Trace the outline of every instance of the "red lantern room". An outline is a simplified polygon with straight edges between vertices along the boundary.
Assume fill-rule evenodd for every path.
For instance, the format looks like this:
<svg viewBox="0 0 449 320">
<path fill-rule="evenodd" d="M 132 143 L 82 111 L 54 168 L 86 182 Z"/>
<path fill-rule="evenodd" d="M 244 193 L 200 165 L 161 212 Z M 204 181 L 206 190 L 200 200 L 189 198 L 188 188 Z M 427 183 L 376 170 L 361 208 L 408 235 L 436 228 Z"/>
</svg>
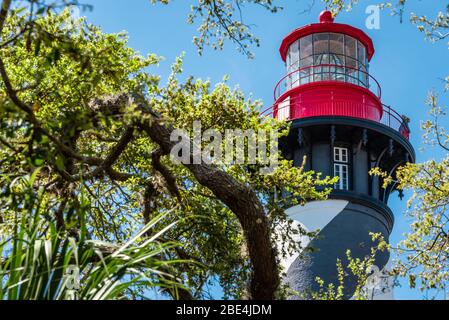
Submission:
<svg viewBox="0 0 449 320">
<path fill-rule="evenodd" d="M 298 28 L 285 37 L 280 48 L 280 54 L 287 67 L 286 74 L 276 85 L 274 95 L 275 103 L 272 109 L 273 116 L 281 120 L 291 120 L 321 116 L 341 116 L 359 118 L 383 123 L 400 132 L 407 140 L 410 134 L 406 120 L 389 107 L 382 104 L 381 97 L 381 88 L 376 79 L 369 74 L 369 64 L 374 54 L 374 46 L 370 37 L 361 30 L 346 24 L 335 23 L 330 11 L 323 11 L 319 17 L 320 22 Z"/>
</svg>

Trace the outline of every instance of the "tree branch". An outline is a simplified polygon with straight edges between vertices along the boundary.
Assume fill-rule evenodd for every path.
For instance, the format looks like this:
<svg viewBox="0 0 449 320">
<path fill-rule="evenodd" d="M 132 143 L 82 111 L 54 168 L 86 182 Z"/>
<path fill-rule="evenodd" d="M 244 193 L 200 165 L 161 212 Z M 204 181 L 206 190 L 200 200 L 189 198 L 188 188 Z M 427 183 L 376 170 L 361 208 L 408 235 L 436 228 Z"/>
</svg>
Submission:
<svg viewBox="0 0 449 320">
<path fill-rule="evenodd" d="M 277 254 L 270 237 L 270 229 L 269 222 L 266 216 L 263 208 L 254 190 L 237 181 L 231 176 L 225 172 L 214 166 L 202 163 L 203 164 L 184 164 L 184 166 L 190 170 L 200 184 L 210 189 L 214 195 L 232 210 L 240 222 L 247 242 L 248 251 L 252 266 L 252 277 L 250 285 L 250 298 L 260 300 L 270 300 L 275 298 L 275 292 L 279 285 L 279 275 L 276 258 Z M 147 106 L 142 106 L 152 118 L 149 122 L 140 124 L 141 129 L 146 132 L 153 141 L 158 144 L 165 154 L 169 154 L 171 150 L 176 144 L 169 139 L 173 130 L 170 126 L 162 124 L 160 117 Z"/>
<path fill-rule="evenodd" d="M 168 168 L 161 163 L 160 158 L 162 157 L 163 153 L 161 149 L 158 149 L 151 154 L 153 168 L 161 174 L 166 182 L 167 188 L 172 195 L 173 196 L 177 198 L 180 203 L 181 201 L 181 196 L 179 190 L 179 189 L 176 183 L 176 179 L 172 174 Z"/>
</svg>

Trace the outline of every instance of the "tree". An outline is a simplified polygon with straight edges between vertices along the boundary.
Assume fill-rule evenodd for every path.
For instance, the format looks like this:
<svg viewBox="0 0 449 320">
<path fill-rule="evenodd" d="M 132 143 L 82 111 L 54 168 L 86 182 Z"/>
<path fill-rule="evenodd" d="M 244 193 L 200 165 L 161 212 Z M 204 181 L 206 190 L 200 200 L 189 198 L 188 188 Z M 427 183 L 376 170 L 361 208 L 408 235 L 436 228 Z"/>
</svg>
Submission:
<svg viewBox="0 0 449 320">
<path fill-rule="evenodd" d="M 46 190 L 42 204 L 45 219 L 54 223 L 61 234 L 77 237 L 85 222 L 89 237 L 118 245 L 134 237 L 143 226 L 162 214 L 166 214 L 165 224 L 178 223 L 163 233 L 160 243 L 183 243 L 159 258 L 165 261 L 191 261 L 170 269 L 170 273 L 186 290 L 166 290 L 173 298 L 192 299 L 207 297 L 206 284 L 213 279 L 218 279 L 228 297 L 245 297 L 255 299 L 272 299 L 280 296 L 278 258 L 298 245 L 290 240 L 298 231 L 287 220 L 283 209 L 285 204 L 326 198 L 333 180 L 295 166 L 276 152 L 268 154 L 270 158 L 278 161 L 278 167 L 270 174 L 262 174 L 264 154 L 259 154 L 257 163 L 220 163 L 196 162 L 192 153 L 186 163 L 178 164 L 169 155 L 177 143 L 170 138 L 180 128 L 192 134 L 192 120 L 200 120 L 204 129 L 213 128 L 224 135 L 227 129 L 267 130 L 276 138 L 286 134 L 285 123 L 264 119 L 260 115 L 260 102 L 246 99 L 240 91 L 229 88 L 225 81 L 212 88 L 210 83 L 190 78 L 181 83 L 176 77 L 182 70 L 181 58 L 173 65 L 173 73 L 166 85 L 161 84 L 157 75 L 150 73 L 160 59 L 155 55 L 141 56 L 127 46 L 125 34 L 105 34 L 82 19 L 73 21 L 68 10 L 59 10 L 65 1 L 51 3 L 31 1 L 29 6 L 11 7 L 11 1 L 4 0 L 0 17 L 0 74 L 2 82 L 0 88 L 0 192 L 0 214 L 3 234 L 7 236 L 23 217 L 11 205 L 13 196 L 10 190 L 15 180 L 28 177 L 40 167 L 32 186 L 35 193 L 42 188 Z M 275 201 L 277 190 L 291 196 Z M 86 202 L 89 208 L 81 212 L 73 210 Z M 28 207 L 29 199 L 24 197 L 17 206 Z M 274 243 L 280 240 L 284 245 L 278 253 Z M 258 4 L 271 7 L 271 1 L 253 1 Z M 208 147 L 208 141 L 201 141 L 202 147 Z M 141 242 L 151 234 L 144 233 Z M 287 226 L 278 232 L 278 225 Z M 236 41 L 249 40 L 243 36 Z M 201 4 L 213 5 L 208 0 Z M 204 33 L 205 40 L 211 35 Z"/>
<path fill-rule="evenodd" d="M 411 230 L 396 250 L 403 259 L 398 260 L 394 272 L 401 276 L 407 276 L 411 287 L 418 287 L 422 290 L 431 289 L 445 289 L 449 279 L 449 265 L 448 261 L 449 243 L 448 217 L 449 201 L 449 137 L 439 123 L 444 116 L 444 108 L 440 107 L 435 94 L 430 94 L 428 102 L 432 119 L 423 123 L 422 127 L 425 132 L 425 137 L 427 142 L 435 145 L 443 150 L 446 155 L 439 161 L 433 159 L 423 163 L 407 165 L 399 169 L 395 182 L 400 190 L 412 190 L 413 194 L 408 202 L 409 214 L 412 218 Z"/>
</svg>

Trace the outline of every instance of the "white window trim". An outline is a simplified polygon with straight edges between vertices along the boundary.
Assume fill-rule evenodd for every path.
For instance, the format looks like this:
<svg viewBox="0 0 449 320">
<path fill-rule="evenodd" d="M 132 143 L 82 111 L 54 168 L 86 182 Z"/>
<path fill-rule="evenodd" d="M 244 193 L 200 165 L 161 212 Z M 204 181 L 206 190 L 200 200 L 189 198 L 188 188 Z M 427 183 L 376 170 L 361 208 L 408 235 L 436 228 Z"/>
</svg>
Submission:
<svg viewBox="0 0 449 320">
<path fill-rule="evenodd" d="M 349 163 L 349 150 L 348 148 L 338 147 L 334 147 L 334 162 L 345 163 Z M 345 156 L 345 159 L 343 159 L 343 156 Z"/>
<path fill-rule="evenodd" d="M 349 168 L 350 170 L 349 163 L 349 149 L 342 147 L 334 147 L 334 176 L 339 176 L 339 181 L 335 184 L 334 188 L 340 190 L 349 190 Z"/>
<path fill-rule="evenodd" d="M 335 182 L 334 188 L 340 190 L 349 190 L 349 165 L 347 164 L 339 163 L 335 163 L 334 166 L 334 176 L 338 176 L 339 180 L 336 184 Z M 344 172 L 343 168 L 346 168 L 346 174 L 344 174 Z M 336 173 L 338 172 L 339 174 Z M 346 182 L 346 187 L 345 185 Z"/>
</svg>

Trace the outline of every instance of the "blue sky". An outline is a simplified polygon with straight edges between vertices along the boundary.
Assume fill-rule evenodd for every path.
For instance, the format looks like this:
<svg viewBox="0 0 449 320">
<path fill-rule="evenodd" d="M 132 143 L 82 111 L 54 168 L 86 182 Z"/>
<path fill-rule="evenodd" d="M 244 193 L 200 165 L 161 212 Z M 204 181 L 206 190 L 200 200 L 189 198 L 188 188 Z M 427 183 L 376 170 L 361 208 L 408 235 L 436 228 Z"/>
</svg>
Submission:
<svg viewBox="0 0 449 320">
<path fill-rule="evenodd" d="M 170 66 L 178 55 L 185 51 L 184 74 L 210 80 L 214 83 L 222 81 L 224 75 L 230 75 L 230 85 L 238 85 L 245 93 L 263 101 L 268 108 L 273 102 L 273 88 L 286 72 L 278 50 L 283 37 L 296 28 L 305 24 L 317 22 L 319 13 L 324 9 L 324 5 L 317 0 L 309 13 L 302 13 L 313 0 L 296 0 L 278 1 L 285 9 L 274 15 L 259 8 L 248 5 L 244 12 L 244 18 L 246 22 L 254 25 L 252 31 L 262 40 L 260 48 L 255 48 L 256 59 L 250 60 L 236 51 L 234 43 L 227 43 L 223 51 L 206 50 L 201 58 L 197 53 L 197 49 L 192 43 L 192 38 L 196 33 L 196 27 L 185 24 L 191 1 L 177 0 L 167 6 L 160 5 L 154 6 L 147 0 L 84 0 L 94 6 L 94 10 L 82 14 L 87 16 L 89 21 L 102 27 L 105 32 L 113 32 L 126 31 L 129 36 L 129 45 L 143 54 L 155 53 L 166 58 L 155 72 L 165 78 L 170 71 Z M 441 102 L 448 105 L 448 95 L 443 92 L 444 87 L 441 79 L 449 75 L 448 45 L 445 41 L 433 44 L 425 40 L 423 34 L 408 22 L 409 13 L 425 14 L 432 17 L 445 6 L 444 1 L 429 1 L 409 0 L 402 25 L 398 16 L 391 16 L 389 11 L 382 12 L 380 30 L 367 30 L 365 26 L 365 7 L 379 2 L 371 0 L 361 0 L 352 12 L 341 14 L 335 21 L 349 24 L 362 29 L 372 37 L 376 51 L 370 66 L 370 73 L 380 82 L 383 92 L 383 102 L 394 107 L 401 114 L 405 114 L 411 118 L 412 142 L 416 149 L 418 161 L 441 158 L 443 154 L 436 149 L 423 145 L 419 126 L 420 121 L 427 118 L 425 103 L 429 90 L 440 92 Z M 396 216 L 396 223 L 391 239 L 392 244 L 397 243 L 408 229 L 409 220 L 404 214 L 407 204 L 393 196 L 389 204 Z M 397 299 L 422 298 L 423 294 L 405 287 L 396 289 L 395 294 Z M 449 127 L 449 119 L 445 127 Z"/>
</svg>

